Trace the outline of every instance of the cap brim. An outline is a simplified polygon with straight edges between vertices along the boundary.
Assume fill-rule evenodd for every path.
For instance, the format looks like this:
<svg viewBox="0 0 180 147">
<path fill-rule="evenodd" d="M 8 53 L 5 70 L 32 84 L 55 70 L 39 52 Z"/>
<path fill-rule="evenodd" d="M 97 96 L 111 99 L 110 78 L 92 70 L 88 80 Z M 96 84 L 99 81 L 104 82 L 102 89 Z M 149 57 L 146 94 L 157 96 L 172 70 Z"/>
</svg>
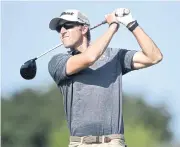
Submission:
<svg viewBox="0 0 180 147">
<path fill-rule="evenodd" d="M 61 18 L 56 17 L 58 18 L 54 18 L 50 21 L 49 25 L 49 28 L 52 30 L 56 30 L 56 27 L 60 25 L 62 25 L 67 22 L 69 21 L 67 20 L 65 20 Z"/>
</svg>

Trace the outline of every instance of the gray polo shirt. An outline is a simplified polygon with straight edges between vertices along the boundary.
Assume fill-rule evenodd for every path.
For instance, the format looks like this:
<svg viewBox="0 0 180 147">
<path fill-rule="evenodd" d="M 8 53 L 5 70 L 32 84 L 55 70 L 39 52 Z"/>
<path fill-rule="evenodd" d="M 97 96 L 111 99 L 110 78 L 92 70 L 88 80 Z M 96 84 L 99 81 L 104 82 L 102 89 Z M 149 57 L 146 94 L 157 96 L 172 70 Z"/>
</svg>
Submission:
<svg viewBox="0 0 180 147">
<path fill-rule="evenodd" d="M 48 66 L 49 72 L 52 77 L 58 86 L 63 96 L 64 104 L 64 108 L 71 136 L 103 135 L 114 134 L 124 134 L 124 130 L 122 110 L 122 75 L 127 73 L 132 70 L 132 58 L 136 51 L 132 50 L 121 49 L 115 48 L 107 48 L 103 55 L 91 66 L 81 71 L 76 74 L 69 76 L 66 75 L 66 64 L 67 60 L 71 57 L 73 52 L 70 52 L 66 54 L 58 54 L 52 57 L 50 61 Z"/>
</svg>

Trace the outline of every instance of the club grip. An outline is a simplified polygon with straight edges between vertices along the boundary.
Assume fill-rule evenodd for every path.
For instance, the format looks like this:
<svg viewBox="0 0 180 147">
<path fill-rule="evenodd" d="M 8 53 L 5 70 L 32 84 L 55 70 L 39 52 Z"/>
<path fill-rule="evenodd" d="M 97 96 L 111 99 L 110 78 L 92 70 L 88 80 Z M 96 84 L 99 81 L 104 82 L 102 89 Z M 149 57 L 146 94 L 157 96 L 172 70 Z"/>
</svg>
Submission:
<svg viewBox="0 0 180 147">
<path fill-rule="evenodd" d="M 100 23 L 102 24 L 106 24 L 108 22 L 105 20 Z"/>
<path fill-rule="evenodd" d="M 127 15 L 131 12 L 130 11 L 129 9 L 124 9 L 123 12 L 121 11 L 116 10 L 115 15 L 117 17 L 121 17 L 125 15 Z"/>
<path fill-rule="evenodd" d="M 108 22 L 105 20 L 103 21 L 99 24 L 98 24 L 91 28 L 89 29 L 91 30 L 104 24 Z"/>
</svg>

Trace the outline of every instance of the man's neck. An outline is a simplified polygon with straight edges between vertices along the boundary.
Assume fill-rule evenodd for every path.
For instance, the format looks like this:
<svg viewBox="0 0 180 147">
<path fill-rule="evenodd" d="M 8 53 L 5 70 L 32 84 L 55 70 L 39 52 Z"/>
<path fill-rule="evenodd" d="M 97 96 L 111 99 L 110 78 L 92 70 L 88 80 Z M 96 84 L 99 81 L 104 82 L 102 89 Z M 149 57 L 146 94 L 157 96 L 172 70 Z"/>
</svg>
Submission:
<svg viewBox="0 0 180 147">
<path fill-rule="evenodd" d="M 84 41 L 84 42 L 75 48 L 75 50 L 76 50 L 82 53 L 83 52 L 87 49 L 90 43 L 89 41 Z"/>
</svg>

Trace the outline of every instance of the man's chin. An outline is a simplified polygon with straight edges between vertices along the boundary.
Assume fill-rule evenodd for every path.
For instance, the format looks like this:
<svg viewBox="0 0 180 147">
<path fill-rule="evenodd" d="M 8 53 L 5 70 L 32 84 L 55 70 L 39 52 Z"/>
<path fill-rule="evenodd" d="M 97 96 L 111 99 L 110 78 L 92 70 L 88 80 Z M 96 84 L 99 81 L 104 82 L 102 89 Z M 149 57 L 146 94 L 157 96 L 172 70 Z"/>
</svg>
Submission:
<svg viewBox="0 0 180 147">
<path fill-rule="evenodd" d="M 72 45 L 68 45 L 64 44 L 64 47 L 67 48 L 72 48 L 73 46 Z"/>
</svg>

